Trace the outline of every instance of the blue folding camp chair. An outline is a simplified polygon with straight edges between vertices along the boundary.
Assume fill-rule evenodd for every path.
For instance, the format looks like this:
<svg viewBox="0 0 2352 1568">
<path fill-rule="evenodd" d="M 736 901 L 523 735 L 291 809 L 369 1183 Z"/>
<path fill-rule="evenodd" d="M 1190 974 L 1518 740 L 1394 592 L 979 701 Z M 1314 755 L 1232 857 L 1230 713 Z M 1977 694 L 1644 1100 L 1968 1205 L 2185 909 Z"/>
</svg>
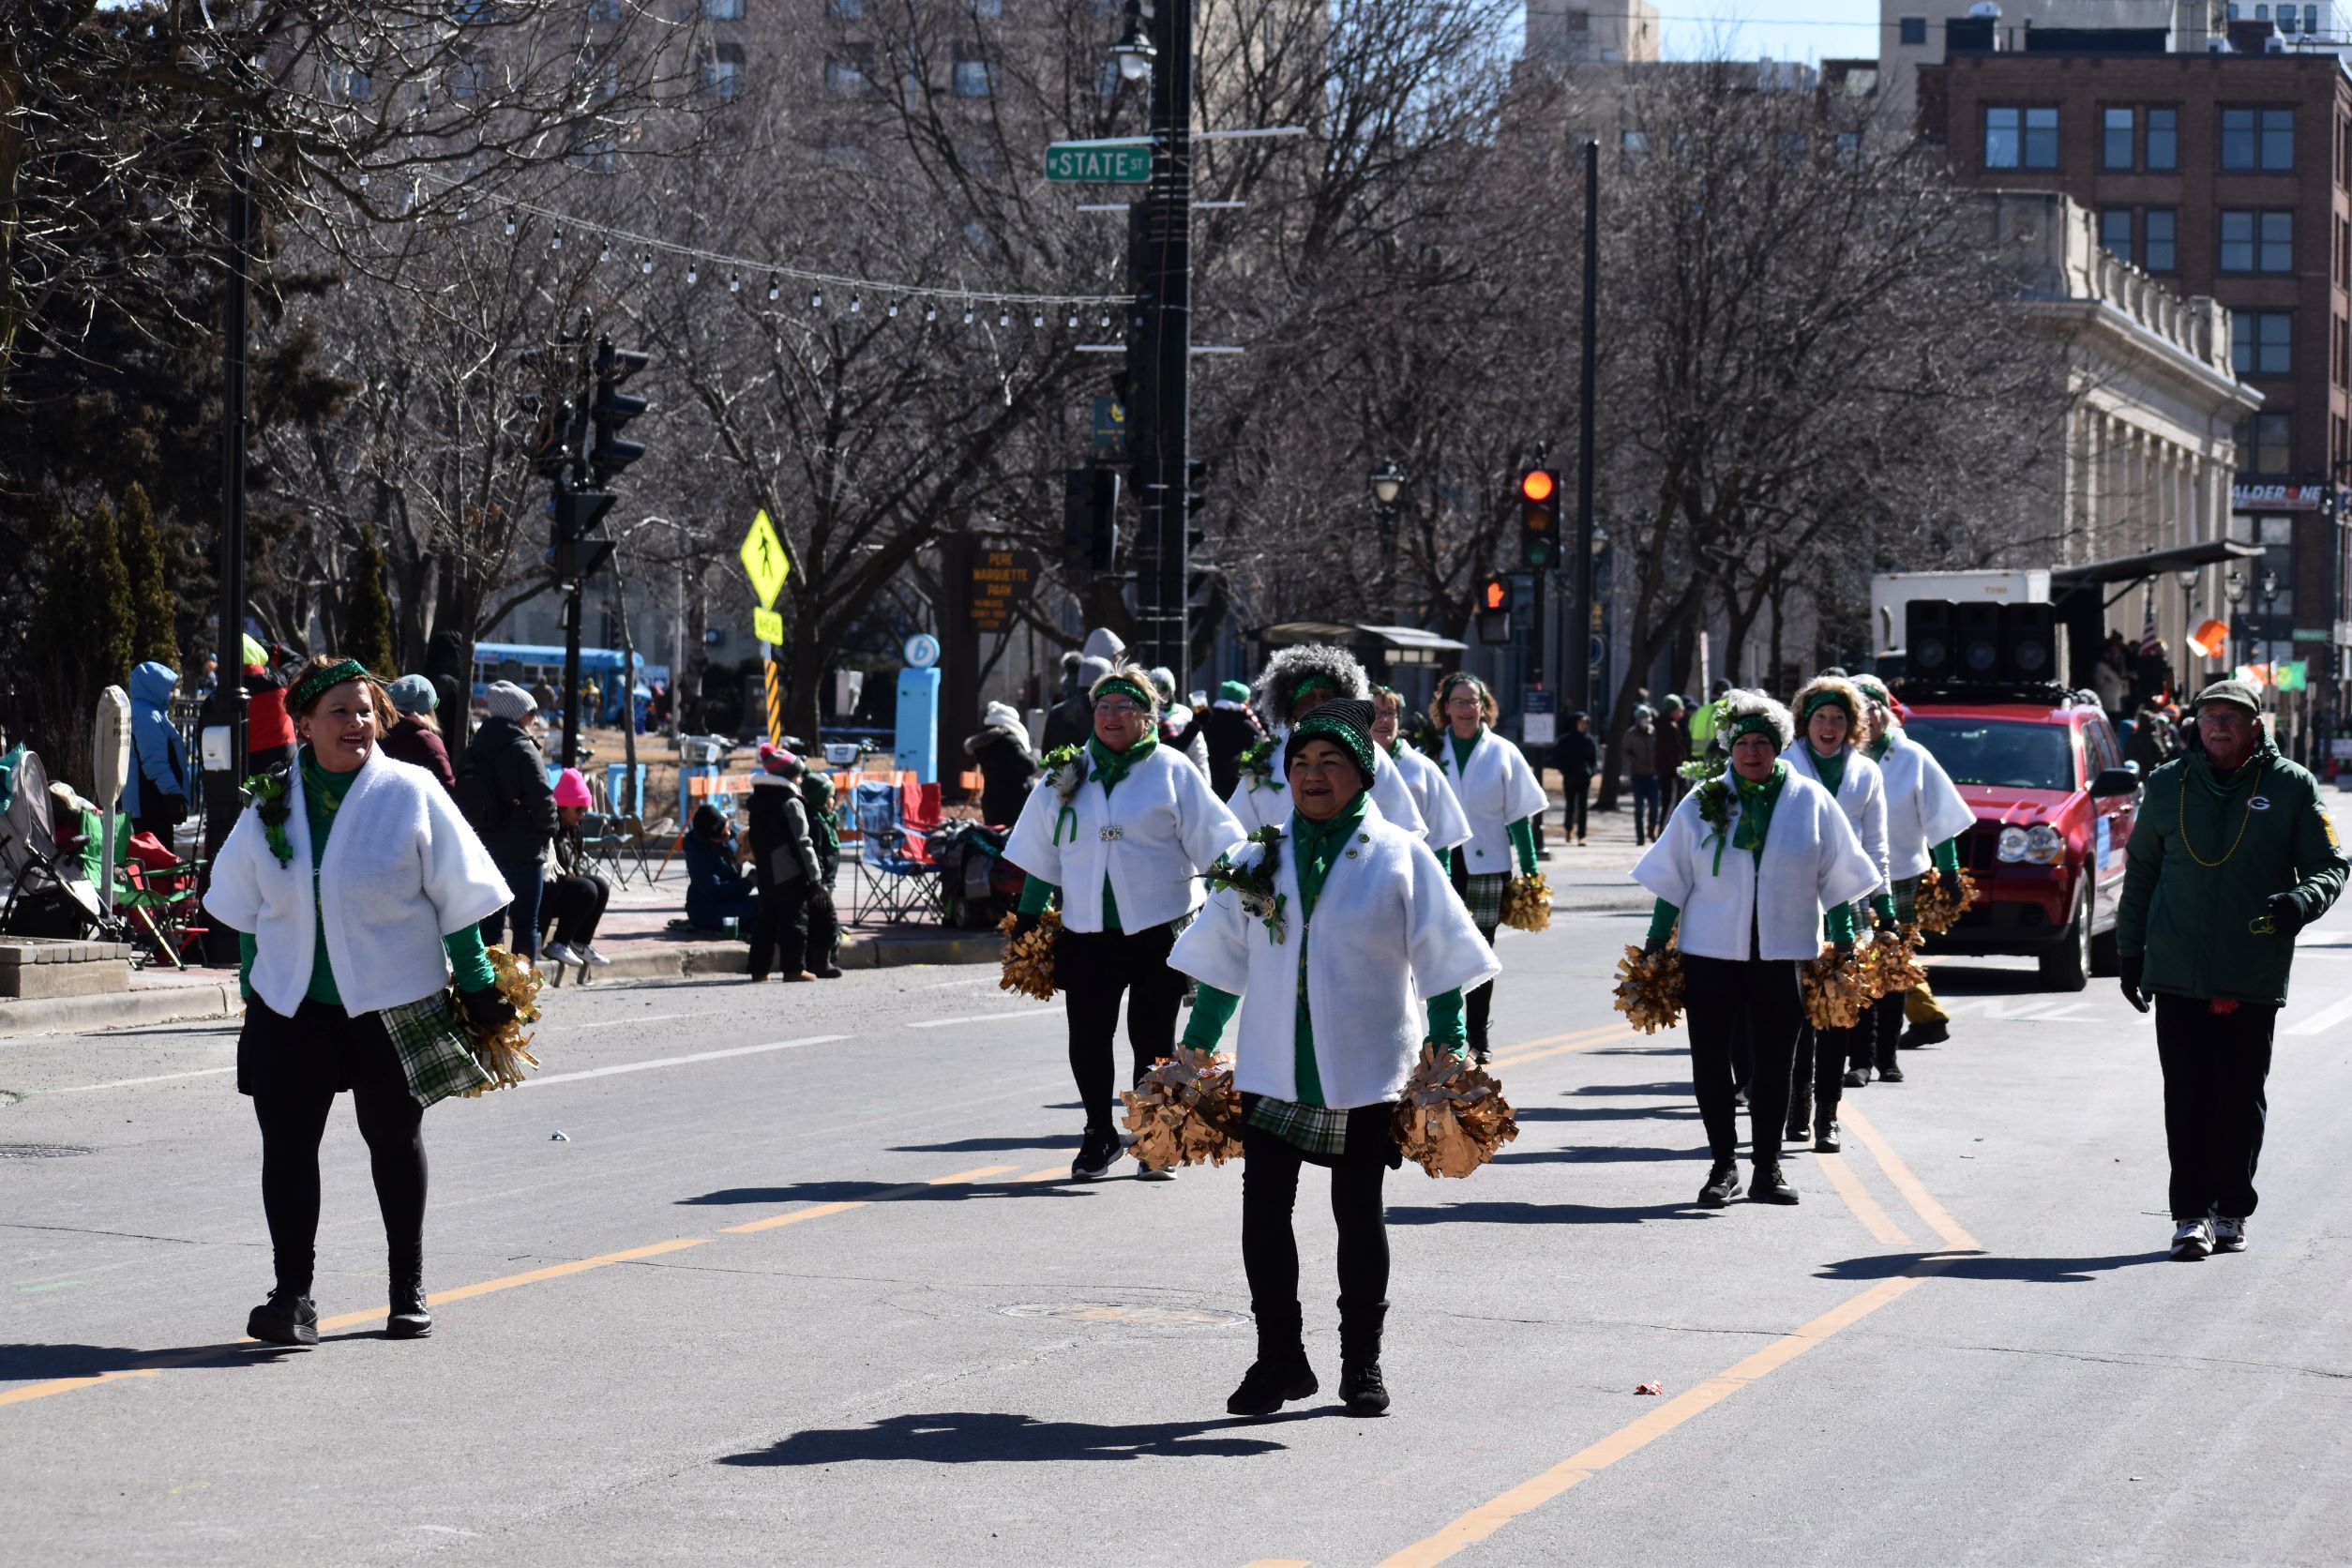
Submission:
<svg viewBox="0 0 2352 1568">
<path fill-rule="evenodd" d="M 909 851 L 912 836 L 901 816 L 902 792 L 894 781 L 861 780 L 853 786 L 852 807 L 858 832 L 857 884 L 852 901 L 852 922 L 864 923 L 878 918 L 885 923 L 940 920 L 941 912 L 939 872 L 935 862 Z"/>
</svg>

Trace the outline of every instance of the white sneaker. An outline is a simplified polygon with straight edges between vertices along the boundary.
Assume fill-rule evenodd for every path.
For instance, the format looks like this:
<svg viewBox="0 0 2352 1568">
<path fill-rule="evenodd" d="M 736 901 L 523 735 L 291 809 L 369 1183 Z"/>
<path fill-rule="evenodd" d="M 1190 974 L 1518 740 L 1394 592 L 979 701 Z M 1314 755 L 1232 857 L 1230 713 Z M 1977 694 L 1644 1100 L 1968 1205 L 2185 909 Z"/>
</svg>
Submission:
<svg viewBox="0 0 2352 1568">
<path fill-rule="evenodd" d="M 2170 1248 L 2170 1256 L 2177 1260 L 2201 1260 L 2207 1259 L 2214 1249 L 2214 1234 L 2212 1223 L 2205 1218 L 2179 1223 Z"/>
<path fill-rule="evenodd" d="M 571 964 L 579 961 L 571 949 L 560 942 L 550 942 L 542 949 L 542 957 L 558 964 Z"/>
<path fill-rule="evenodd" d="M 2247 1249 L 2247 1219 L 2217 1215 L 2212 1222 L 2214 1237 L 2213 1251 L 2225 1253 L 2240 1253 Z"/>
<path fill-rule="evenodd" d="M 1138 1180 L 1156 1182 L 1172 1182 L 1178 1180 L 1178 1171 L 1172 1168 L 1145 1168 L 1138 1170 Z"/>
<path fill-rule="evenodd" d="M 599 967 L 610 966 L 611 960 L 592 947 L 582 947 L 577 951 L 577 957 L 585 963 Z"/>
</svg>

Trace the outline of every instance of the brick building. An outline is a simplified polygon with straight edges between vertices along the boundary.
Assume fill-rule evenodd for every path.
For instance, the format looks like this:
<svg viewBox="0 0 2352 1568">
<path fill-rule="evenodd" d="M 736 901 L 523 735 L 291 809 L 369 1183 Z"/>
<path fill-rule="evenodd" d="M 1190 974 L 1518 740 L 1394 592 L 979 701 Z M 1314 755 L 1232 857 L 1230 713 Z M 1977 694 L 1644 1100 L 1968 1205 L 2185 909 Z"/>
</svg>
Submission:
<svg viewBox="0 0 2352 1568">
<path fill-rule="evenodd" d="M 2232 24 L 2231 50 L 2166 53 L 2164 32 L 2038 29 L 2012 49 L 1994 20 L 1952 20 L 1944 61 L 1919 68 L 1919 127 L 1923 139 L 1941 146 L 1961 181 L 1981 187 L 2060 191 L 2096 212 L 2102 244 L 2184 297 L 2212 297 L 2231 313 L 2231 365 L 2264 400 L 2235 430 L 2238 477 L 2230 536 L 2263 547 L 2279 593 L 2266 603 L 2255 569 L 2238 620 L 2243 634 L 2273 657 L 2310 659 L 2317 733 L 2333 733 L 2352 628 L 2342 533 L 2317 505 L 2322 486 L 2344 474 L 2352 367 L 2352 76 L 2335 54 L 2278 50 L 2271 24 Z M 2203 614 L 2228 615 L 2210 571 L 2197 588 Z"/>
</svg>

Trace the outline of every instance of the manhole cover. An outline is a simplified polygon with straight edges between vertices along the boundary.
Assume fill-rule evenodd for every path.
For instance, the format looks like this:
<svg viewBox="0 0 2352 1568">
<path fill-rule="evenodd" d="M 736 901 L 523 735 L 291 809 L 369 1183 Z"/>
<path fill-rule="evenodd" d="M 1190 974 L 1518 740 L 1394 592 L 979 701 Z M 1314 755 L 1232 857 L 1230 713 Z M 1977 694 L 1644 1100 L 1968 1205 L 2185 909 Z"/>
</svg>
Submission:
<svg viewBox="0 0 2352 1568">
<path fill-rule="evenodd" d="M 1200 1308 L 1147 1306 L 1098 1304 L 1021 1304 L 1003 1306 L 996 1310 L 1006 1317 L 1162 1328 L 1227 1327 L 1248 1321 L 1245 1313 Z"/>
<path fill-rule="evenodd" d="M 78 1146 L 41 1144 L 0 1144 L 0 1160 L 53 1158 L 89 1154 L 95 1152 L 91 1149 Z"/>
</svg>

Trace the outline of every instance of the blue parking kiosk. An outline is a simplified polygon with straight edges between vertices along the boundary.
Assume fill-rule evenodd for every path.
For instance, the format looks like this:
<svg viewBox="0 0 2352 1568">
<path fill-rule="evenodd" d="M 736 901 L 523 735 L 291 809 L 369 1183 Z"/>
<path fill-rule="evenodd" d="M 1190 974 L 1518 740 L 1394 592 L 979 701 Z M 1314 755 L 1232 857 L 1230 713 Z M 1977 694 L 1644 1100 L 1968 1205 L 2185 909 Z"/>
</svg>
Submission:
<svg viewBox="0 0 2352 1568">
<path fill-rule="evenodd" d="M 895 767 L 900 771 L 913 773 L 919 783 L 931 784 L 939 782 L 939 714 L 942 672 L 936 667 L 941 649 L 937 639 L 927 634 L 916 634 L 905 643 L 906 667 L 900 671 L 897 692 L 895 752 Z"/>
</svg>

